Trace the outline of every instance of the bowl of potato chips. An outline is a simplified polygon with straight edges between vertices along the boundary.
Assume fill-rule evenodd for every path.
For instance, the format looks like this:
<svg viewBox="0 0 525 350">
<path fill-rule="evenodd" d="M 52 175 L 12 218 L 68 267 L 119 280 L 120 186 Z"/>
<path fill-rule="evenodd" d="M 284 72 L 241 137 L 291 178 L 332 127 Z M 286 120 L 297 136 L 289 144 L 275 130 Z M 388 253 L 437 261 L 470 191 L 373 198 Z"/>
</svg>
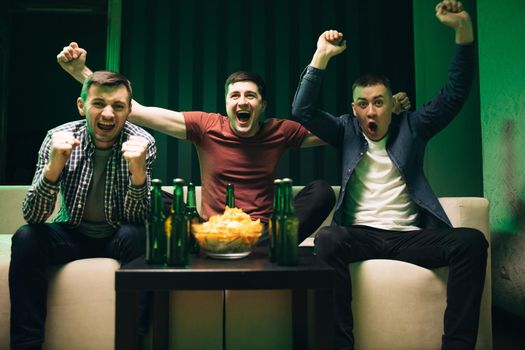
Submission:
<svg viewBox="0 0 525 350">
<path fill-rule="evenodd" d="M 242 211 L 242 209 L 226 207 L 224 214 L 212 216 L 207 222 L 192 225 L 193 232 L 202 252 L 212 258 L 225 259 L 238 259 L 249 255 L 256 244 L 263 231 L 263 225 L 259 219 L 255 220 L 251 220 L 250 216 Z"/>
</svg>

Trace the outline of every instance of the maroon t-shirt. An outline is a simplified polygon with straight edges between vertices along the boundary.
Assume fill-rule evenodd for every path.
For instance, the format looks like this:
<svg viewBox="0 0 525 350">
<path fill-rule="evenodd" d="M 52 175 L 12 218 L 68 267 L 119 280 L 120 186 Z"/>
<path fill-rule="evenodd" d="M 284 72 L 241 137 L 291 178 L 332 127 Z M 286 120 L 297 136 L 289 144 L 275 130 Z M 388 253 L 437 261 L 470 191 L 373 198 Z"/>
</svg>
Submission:
<svg viewBox="0 0 525 350">
<path fill-rule="evenodd" d="M 250 138 L 243 138 L 236 135 L 232 130 L 228 117 L 219 114 L 200 112 L 184 112 L 187 135 L 187 139 L 195 144 L 199 158 L 202 186 L 202 216 L 207 219 L 212 215 L 224 213 L 226 184 L 230 183 L 234 185 L 236 205 L 255 219 L 259 218 L 263 222 L 267 222 L 272 210 L 273 192 L 273 182 L 279 161 L 283 153 L 289 148 L 298 148 L 306 136 L 308 131 L 299 124 L 291 120 L 269 119 L 263 125 L 258 134 Z"/>
</svg>

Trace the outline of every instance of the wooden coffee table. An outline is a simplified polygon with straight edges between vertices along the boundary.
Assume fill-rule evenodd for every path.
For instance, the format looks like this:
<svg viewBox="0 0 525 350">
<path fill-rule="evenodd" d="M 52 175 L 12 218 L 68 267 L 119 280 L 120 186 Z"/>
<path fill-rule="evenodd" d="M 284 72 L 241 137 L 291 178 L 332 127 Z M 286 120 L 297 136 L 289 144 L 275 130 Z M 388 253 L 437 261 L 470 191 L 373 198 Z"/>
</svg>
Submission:
<svg viewBox="0 0 525 350">
<path fill-rule="evenodd" d="M 116 273 L 116 335 L 115 346 L 117 350 L 131 350 L 139 348 L 139 341 L 137 333 L 138 297 L 140 291 L 149 290 L 154 291 L 152 338 L 154 349 L 168 349 L 169 290 L 247 290 L 270 289 L 292 289 L 292 325 L 294 349 L 308 349 L 308 313 L 313 312 L 315 316 L 315 331 L 313 349 L 326 349 L 333 348 L 333 290 L 335 273 L 332 268 L 313 255 L 311 247 L 300 247 L 299 252 L 299 262 L 297 266 L 288 267 L 269 262 L 265 248 L 257 248 L 248 257 L 237 260 L 225 260 L 211 259 L 203 255 L 191 256 L 189 268 L 177 268 L 144 264 L 144 260 L 136 260 L 120 268 Z M 313 310 L 308 309 L 307 290 L 312 290 L 314 294 Z"/>
</svg>

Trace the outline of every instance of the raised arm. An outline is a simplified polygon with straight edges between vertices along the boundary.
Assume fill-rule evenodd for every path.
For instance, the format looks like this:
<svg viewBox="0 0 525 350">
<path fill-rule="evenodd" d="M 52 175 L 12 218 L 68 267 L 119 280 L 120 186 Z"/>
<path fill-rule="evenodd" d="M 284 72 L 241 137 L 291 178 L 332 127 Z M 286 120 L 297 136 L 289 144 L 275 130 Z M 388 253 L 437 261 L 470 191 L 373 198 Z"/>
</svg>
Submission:
<svg viewBox="0 0 525 350">
<path fill-rule="evenodd" d="M 312 58 L 310 65 L 304 70 L 292 104 L 292 119 L 302 124 L 305 128 L 330 145 L 337 147 L 342 139 L 342 131 L 341 124 L 345 121 L 319 109 L 317 105 L 321 87 L 324 69 L 326 68 L 330 58 L 342 52 L 346 49 L 346 43 L 343 39 L 342 33 L 332 30 L 323 32 L 317 41 L 317 49 Z M 309 145 L 316 145 L 315 142 L 312 144 L 306 143 L 305 146 Z"/>
<path fill-rule="evenodd" d="M 448 0 L 440 2 L 436 6 L 436 16 L 443 24 L 452 28 L 455 32 L 455 40 L 456 44 L 464 45 L 472 43 L 474 40 L 472 23 L 470 16 L 463 8 L 461 2 L 453 0 Z"/>
<path fill-rule="evenodd" d="M 152 107 L 144 106 L 133 99 L 131 113 L 129 117 L 129 121 L 138 125 L 152 129 L 180 139 L 186 139 L 186 129 L 185 120 L 183 114 L 179 112 L 157 107 Z M 87 51 L 79 46 L 76 42 L 72 42 L 67 46 L 63 48 L 61 52 L 57 55 L 57 60 L 60 66 L 68 73 L 79 82 L 83 83 L 92 72 L 86 65 Z"/>
<path fill-rule="evenodd" d="M 475 72 L 475 49 L 473 43 L 474 38 L 473 35 L 472 23 L 469 15 L 463 8 L 460 2 L 453 0 L 448 0 L 439 3 L 435 9 L 435 13 L 438 20 L 445 25 L 453 29 L 455 33 L 455 52 L 452 61 L 449 66 L 447 81 L 435 96 L 429 101 L 425 103 L 412 114 L 412 118 L 415 127 L 425 139 L 429 139 L 448 125 L 459 113 L 468 97 Z"/>
</svg>

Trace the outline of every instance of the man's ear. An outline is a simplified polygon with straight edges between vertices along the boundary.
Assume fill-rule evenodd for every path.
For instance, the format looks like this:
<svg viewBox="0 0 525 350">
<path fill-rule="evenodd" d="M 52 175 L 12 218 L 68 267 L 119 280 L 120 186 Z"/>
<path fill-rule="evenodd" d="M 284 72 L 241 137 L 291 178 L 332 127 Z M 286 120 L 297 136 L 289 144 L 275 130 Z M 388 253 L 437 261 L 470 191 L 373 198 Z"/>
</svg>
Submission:
<svg viewBox="0 0 525 350">
<path fill-rule="evenodd" d="M 352 103 L 352 110 L 354 117 L 357 117 L 357 114 L 355 110 L 355 105 L 353 101 Z"/>
<path fill-rule="evenodd" d="M 79 113 L 81 116 L 85 116 L 84 107 L 84 102 L 81 97 L 78 97 L 77 100 L 77 106 Z"/>
<path fill-rule="evenodd" d="M 267 104 L 267 102 L 265 99 L 263 102 L 262 108 L 262 112 L 264 112 L 266 108 Z"/>
</svg>

